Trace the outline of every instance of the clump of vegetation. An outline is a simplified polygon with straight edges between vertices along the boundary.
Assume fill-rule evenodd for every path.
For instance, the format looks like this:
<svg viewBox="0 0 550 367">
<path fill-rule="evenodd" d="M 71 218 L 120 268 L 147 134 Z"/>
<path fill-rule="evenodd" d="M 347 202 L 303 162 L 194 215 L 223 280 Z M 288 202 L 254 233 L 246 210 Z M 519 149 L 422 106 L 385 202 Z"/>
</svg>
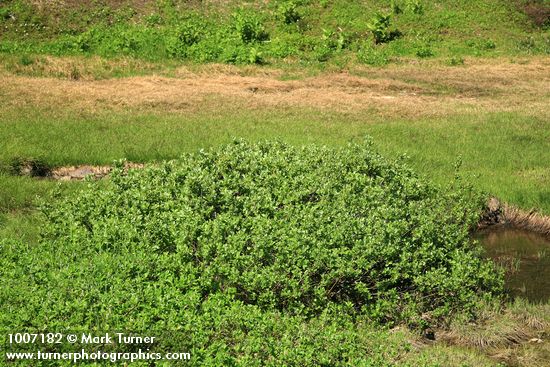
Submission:
<svg viewBox="0 0 550 367">
<path fill-rule="evenodd" d="M 322 42 L 315 47 L 316 55 L 318 61 L 324 62 L 328 60 L 335 52 L 340 52 L 349 46 L 350 40 L 350 36 L 340 28 L 337 30 L 327 29 L 323 29 Z"/>
<path fill-rule="evenodd" d="M 204 31 L 204 23 L 198 22 L 196 17 L 190 17 L 187 21 L 183 22 L 175 28 L 174 34 L 167 44 L 168 51 L 171 55 L 183 58 L 189 56 L 189 50 L 192 46 L 197 44 L 205 36 Z"/>
<path fill-rule="evenodd" d="M 390 4 L 390 6 L 392 10 L 393 13 L 397 15 L 398 14 L 400 14 L 404 11 L 403 10 L 401 6 L 398 1 L 394 0 L 392 0 Z"/>
<path fill-rule="evenodd" d="M 285 1 L 280 4 L 278 8 L 278 15 L 281 20 L 286 24 L 291 24 L 299 21 L 302 17 L 298 10 L 298 4 L 293 1 Z"/>
<path fill-rule="evenodd" d="M 370 44 L 367 44 L 360 48 L 357 53 L 357 57 L 359 62 L 369 65 L 374 66 L 383 66 L 389 63 L 389 59 L 385 51 L 386 50 L 379 49 L 374 46 Z"/>
<path fill-rule="evenodd" d="M 246 43 L 257 42 L 263 41 L 268 39 L 268 35 L 262 22 L 260 18 L 255 14 L 251 11 L 241 9 L 233 14 L 233 24 L 238 35 L 241 40 Z"/>
<path fill-rule="evenodd" d="M 8 329 L 47 328 L 56 330 L 86 327 L 92 330 L 175 330 L 183 333 L 177 347 L 195 351 L 199 362 L 214 356 L 227 362 L 251 358 L 270 359 L 272 348 L 263 348 L 267 340 L 284 349 L 293 340 L 279 338 L 297 328 L 325 333 L 339 343 L 321 353 L 330 365 L 354 364 L 364 359 L 367 345 L 348 344 L 348 338 L 362 338 L 361 323 L 404 323 L 419 326 L 459 310 L 470 310 L 479 299 L 501 291 L 501 277 L 492 264 L 480 258 L 477 246 L 469 239 L 469 229 L 477 220 L 481 202 L 475 192 L 458 186 L 444 192 L 418 178 L 406 165 L 385 160 L 367 142 L 337 149 L 313 146 L 295 148 L 275 141 L 256 144 L 238 141 L 221 149 L 201 152 L 156 167 L 126 172 L 120 164 L 106 184 L 90 183 L 87 189 L 43 207 L 44 221 L 41 244 L 31 247 L 9 241 L 0 245 L 2 278 L 0 326 Z M 276 355 L 276 362 L 293 364 L 323 347 L 322 337 L 314 343 L 305 336 L 307 343 L 294 344 L 289 354 Z"/>
<path fill-rule="evenodd" d="M 407 10 L 414 14 L 416 14 L 420 15 L 424 13 L 424 7 L 421 1 L 419 0 L 408 0 L 406 4 L 406 6 Z"/>
<path fill-rule="evenodd" d="M 375 16 L 367 26 L 368 30 L 372 35 L 376 44 L 389 42 L 395 39 L 401 35 L 400 31 L 390 29 L 391 25 L 391 14 L 387 14 L 377 13 Z"/>
<path fill-rule="evenodd" d="M 465 61 L 464 58 L 460 57 L 452 57 L 448 60 L 447 64 L 451 66 L 455 66 L 464 65 Z"/>
<path fill-rule="evenodd" d="M 50 175 L 50 169 L 49 165 L 42 160 L 37 158 L 27 157 L 15 157 L 9 162 L 7 171 L 12 174 L 17 175 L 29 176 L 36 177 L 42 177 Z"/>
<path fill-rule="evenodd" d="M 416 55 L 421 58 L 426 58 L 434 56 L 433 50 L 428 46 L 423 46 L 425 47 L 421 47 L 416 51 Z"/>
<path fill-rule="evenodd" d="M 20 64 L 24 66 L 28 66 L 33 64 L 35 60 L 28 55 L 26 54 L 24 54 L 20 57 L 19 62 Z"/>
</svg>

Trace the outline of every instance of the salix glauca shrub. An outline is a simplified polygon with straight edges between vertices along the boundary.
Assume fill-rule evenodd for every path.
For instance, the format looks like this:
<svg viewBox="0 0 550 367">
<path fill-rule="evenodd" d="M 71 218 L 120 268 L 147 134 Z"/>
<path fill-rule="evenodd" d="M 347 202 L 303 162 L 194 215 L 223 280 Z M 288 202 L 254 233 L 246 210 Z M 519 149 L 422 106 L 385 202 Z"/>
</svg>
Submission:
<svg viewBox="0 0 550 367">
<path fill-rule="evenodd" d="M 253 339 L 260 349 L 271 339 L 275 348 L 287 342 L 305 356 L 314 347 L 330 361 L 344 361 L 365 355 L 360 347 L 349 345 L 351 352 L 343 359 L 348 343 L 326 349 L 313 342 L 297 345 L 281 336 L 301 323 L 323 324 L 337 336 L 349 325 L 349 338 L 356 338 L 355 321 L 418 323 L 421 318 L 434 320 L 457 310 L 469 309 L 478 300 L 501 290 L 501 276 L 490 263 L 480 258 L 477 246 L 469 239 L 469 230 L 477 220 L 481 205 L 478 195 L 459 186 L 443 191 L 419 178 L 405 164 L 388 161 L 373 151 L 369 143 L 353 144 L 343 148 L 309 146 L 298 148 L 278 142 L 252 143 L 237 141 L 223 148 L 186 155 L 180 159 L 145 169 L 126 172 L 119 166 L 105 184 L 92 183 L 80 193 L 44 206 L 45 222 L 41 245 L 21 251 L 14 244 L 1 246 L 6 283 L 3 308 L 14 313 L 1 319 L 2 324 L 65 328 L 78 327 L 138 330 L 181 330 L 189 332 L 187 346 L 200 346 L 204 356 L 220 354 L 244 359 Z M 18 284 L 19 293 L 11 294 L 9 285 Z"/>
</svg>

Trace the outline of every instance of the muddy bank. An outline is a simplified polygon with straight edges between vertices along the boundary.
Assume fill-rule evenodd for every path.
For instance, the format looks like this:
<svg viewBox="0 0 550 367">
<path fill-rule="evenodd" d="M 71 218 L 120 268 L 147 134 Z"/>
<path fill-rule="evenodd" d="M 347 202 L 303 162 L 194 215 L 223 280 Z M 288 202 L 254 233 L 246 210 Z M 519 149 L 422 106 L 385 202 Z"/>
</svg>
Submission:
<svg viewBox="0 0 550 367">
<path fill-rule="evenodd" d="M 550 238 L 550 216 L 545 216 L 533 210 L 523 210 L 499 201 L 498 199 L 493 197 L 488 201 L 487 206 L 482 216 L 478 225 L 478 229 L 484 229 L 496 225 L 505 225 L 537 233 Z"/>
</svg>

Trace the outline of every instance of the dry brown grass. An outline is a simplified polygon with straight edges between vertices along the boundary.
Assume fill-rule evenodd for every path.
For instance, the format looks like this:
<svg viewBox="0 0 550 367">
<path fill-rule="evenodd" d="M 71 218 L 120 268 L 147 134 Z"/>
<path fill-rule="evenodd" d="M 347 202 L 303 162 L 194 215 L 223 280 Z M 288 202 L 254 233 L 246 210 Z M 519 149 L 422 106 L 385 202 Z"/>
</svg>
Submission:
<svg viewBox="0 0 550 367">
<path fill-rule="evenodd" d="M 107 79 L 117 75 L 126 73 L 141 74 L 149 74 L 169 71 L 169 67 L 144 61 L 126 57 L 111 59 L 106 59 L 98 56 L 82 57 L 55 57 L 47 55 L 35 56 L 31 58 L 32 62 L 29 64 L 22 64 L 18 56 L 5 55 L 5 59 L 0 63 L 8 74 L 25 76 L 52 77 L 60 79 L 75 80 L 94 80 Z"/>
<path fill-rule="evenodd" d="M 475 323 L 467 323 L 460 321 L 453 323 L 448 330 L 438 331 L 438 340 L 445 345 L 456 346 L 473 349 L 490 356 L 495 360 L 506 365 L 528 367 L 548 366 L 550 354 L 550 343 L 547 336 L 550 331 L 549 304 L 532 304 L 522 300 L 517 300 L 503 309 L 500 304 L 488 305 L 480 311 L 479 317 Z"/>
<path fill-rule="evenodd" d="M 503 213 L 505 221 L 513 226 L 525 229 L 545 235 L 550 237 L 550 216 L 545 216 L 533 210 L 527 211 L 508 205 L 503 205 Z"/>
<path fill-rule="evenodd" d="M 194 69 L 181 67 L 171 71 L 171 77 L 156 75 L 100 80 L 86 79 L 77 71 L 85 68 L 72 60 L 60 59 L 48 65 L 51 75 L 68 75 L 71 80 L 47 77 L 41 78 L 16 75 L 12 72 L 3 72 L 0 76 L 3 90 L 0 96 L 6 106 L 58 106 L 83 111 L 130 109 L 179 113 L 189 113 L 208 108 L 229 106 L 233 108 L 257 109 L 294 107 L 341 112 L 371 111 L 382 116 L 412 118 L 424 116 L 439 116 L 464 112 L 499 111 L 522 111 L 533 115 L 549 117 L 548 101 L 550 97 L 550 59 L 534 59 L 526 64 L 497 61 L 482 61 L 466 67 L 448 67 L 433 65 L 403 65 L 380 69 L 357 69 L 352 72 L 329 73 L 287 81 L 280 80 L 281 72 L 265 69 L 251 68 L 247 69 L 212 65 Z M 95 58 L 94 63 L 106 62 Z"/>
</svg>

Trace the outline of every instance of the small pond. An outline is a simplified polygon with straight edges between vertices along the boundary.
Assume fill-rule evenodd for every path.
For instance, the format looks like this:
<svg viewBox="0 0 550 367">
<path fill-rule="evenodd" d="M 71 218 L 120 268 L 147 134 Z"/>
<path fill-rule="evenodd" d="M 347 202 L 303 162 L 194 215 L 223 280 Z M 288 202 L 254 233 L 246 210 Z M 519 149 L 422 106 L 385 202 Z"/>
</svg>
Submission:
<svg viewBox="0 0 550 367">
<path fill-rule="evenodd" d="M 524 230 L 498 225 L 482 230 L 475 235 L 475 239 L 479 240 L 486 250 L 489 257 L 506 269 L 506 288 L 512 297 L 522 297 L 534 302 L 547 302 L 550 297 L 550 240 L 538 234 Z"/>
</svg>

